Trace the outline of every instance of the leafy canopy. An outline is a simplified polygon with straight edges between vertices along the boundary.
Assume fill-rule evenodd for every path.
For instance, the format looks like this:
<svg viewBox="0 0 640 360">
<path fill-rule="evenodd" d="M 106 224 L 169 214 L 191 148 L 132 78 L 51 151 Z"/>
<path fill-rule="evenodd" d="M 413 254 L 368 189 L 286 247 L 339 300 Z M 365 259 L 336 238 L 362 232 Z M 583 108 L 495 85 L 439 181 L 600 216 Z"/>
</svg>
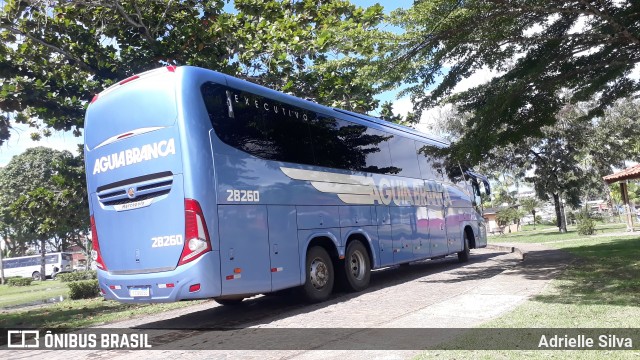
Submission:
<svg viewBox="0 0 640 360">
<path fill-rule="evenodd" d="M 23 153 L 12 158 L 8 165 L 0 170 L 0 235 L 9 240 L 7 244 L 14 255 L 22 255 L 29 244 L 46 241 L 59 250 L 66 248 L 69 240 L 77 239 L 80 233 L 86 234 L 89 224 L 88 204 L 82 156 L 75 157 L 67 151 L 59 151 L 43 147 L 29 148 Z"/>
<path fill-rule="evenodd" d="M 606 1 L 594 0 L 418 0 L 411 9 L 396 11 L 391 21 L 407 31 L 393 42 L 383 41 L 379 53 L 385 78 L 389 84 L 403 82 L 414 84 L 407 91 L 419 109 L 426 109 L 442 102 L 455 102 L 461 112 L 471 114 L 465 133 L 451 149 L 456 158 L 478 164 L 494 147 L 515 143 L 528 136 L 543 136 L 542 128 L 556 123 L 555 116 L 567 100 L 574 103 L 595 98 L 596 102 L 583 118 L 602 115 L 604 110 L 616 100 L 635 94 L 640 90 L 640 82 L 628 76 L 640 62 L 640 2 L 633 0 Z M 454 92 L 462 80 L 481 70 L 491 70 L 499 74 L 488 83 L 458 93 Z M 569 90 L 571 97 L 565 100 L 558 96 L 561 90 Z"/>
<path fill-rule="evenodd" d="M 378 105 L 373 96 L 378 91 L 371 82 L 361 78 L 361 62 L 354 59 L 373 50 L 371 43 L 354 41 L 343 34 L 353 32 L 365 32 L 376 27 L 382 18 L 382 6 L 376 5 L 363 9 L 345 0 L 316 1 L 260 0 L 235 0 L 235 12 L 225 12 L 223 0 L 189 0 L 177 1 L 137 0 L 86 0 L 64 1 L 35 0 L 29 1 L 8 0 L 0 2 L 0 107 L 5 113 L 0 115 L 0 144 L 10 136 L 10 120 L 44 127 L 40 133 L 48 135 L 50 127 L 57 130 L 75 130 L 78 136 L 83 125 L 85 106 L 94 95 L 115 82 L 140 72 L 165 65 L 190 65 L 204 67 L 247 79 L 300 97 L 313 99 L 321 103 L 363 112 L 370 111 Z"/>
</svg>

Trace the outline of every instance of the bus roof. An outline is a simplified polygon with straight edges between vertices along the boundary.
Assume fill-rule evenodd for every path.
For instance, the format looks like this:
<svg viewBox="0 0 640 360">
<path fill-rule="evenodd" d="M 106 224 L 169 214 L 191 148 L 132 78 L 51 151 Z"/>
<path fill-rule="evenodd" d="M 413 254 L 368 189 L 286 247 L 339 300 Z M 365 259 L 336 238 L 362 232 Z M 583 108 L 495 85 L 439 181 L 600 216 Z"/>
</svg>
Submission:
<svg viewBox="0 0 640 360">
<path fill-rule="evenodd" d="M 195 76 L 203 71 L 214 73 L 225 78 L 228 86 L 234 87 L 234 83 L 240 83 L 260 95 L 270 97 L 276 100 L 283 101 L 313 111 L 320 112 L 326 115 L 331 115 L 363 125 L 394 133 L 412 137 L 416 140 L 428 141 L 434 145 L 440 147 L 445 147 L 449 146 L 449 142 L 435 135 L 424 133 L 412 128 L 367 115 L 354 112 L 347 110 L 330 107 L 275 90 L 266 87 L 261 85 L 212 70 L 190 66 L 184 66 L 176 67 L 174 65 L 148 71 L 135 75 L 116 83 L 98 94 L 93 98 L 92 103 L 102 97 L 128 83 L 137 79 L 152 75 L 157 72 L 162 70 L 178 74 L 182 73 L 186 76 L 194 75 Z"/>
</svg>

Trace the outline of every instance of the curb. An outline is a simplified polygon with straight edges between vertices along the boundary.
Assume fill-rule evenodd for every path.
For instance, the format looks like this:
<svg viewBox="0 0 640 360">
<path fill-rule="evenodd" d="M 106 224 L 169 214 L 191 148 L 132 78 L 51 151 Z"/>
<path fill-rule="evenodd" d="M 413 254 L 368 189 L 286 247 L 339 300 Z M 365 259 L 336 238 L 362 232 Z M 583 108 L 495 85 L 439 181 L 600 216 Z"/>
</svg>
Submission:
<svg viewBox="0 0 640 360">
<path fill-rule="evenodd" d="M 517 247 L 511 246 L 500 245 L 492 244 L 488 244 L 487 247 L 489 249 L 505 252 L 514 253 L 520 260 L 524 260 L 526 255 L 526 251 L 524 251 Z"/>
</svg>

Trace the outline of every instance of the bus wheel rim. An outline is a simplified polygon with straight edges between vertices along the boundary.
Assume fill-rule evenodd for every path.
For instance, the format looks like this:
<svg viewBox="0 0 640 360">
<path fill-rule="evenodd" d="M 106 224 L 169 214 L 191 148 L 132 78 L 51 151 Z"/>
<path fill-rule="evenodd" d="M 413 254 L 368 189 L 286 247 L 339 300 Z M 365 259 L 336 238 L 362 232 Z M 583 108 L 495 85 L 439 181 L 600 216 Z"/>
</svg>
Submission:
<svg viewBox="0 0 640 360">
<path fill-rule="evenodd" d="M 310 276 L 311 282 L 314 288 L 318 289 L 322 289 L 327 283 L 329 279 L 328 268 L 326 264 L 320 259 L 316 258 L 311 262 L 310 271 Z"/>
<path fill-rule="evenodd" d="M 349 269 L 354 279 L 359 280 L 363 279 L 365 274 L 365 264 L 364 255 L 360 251 L 356 251 L 351 254 L 349 261 Z"/>
</svg>

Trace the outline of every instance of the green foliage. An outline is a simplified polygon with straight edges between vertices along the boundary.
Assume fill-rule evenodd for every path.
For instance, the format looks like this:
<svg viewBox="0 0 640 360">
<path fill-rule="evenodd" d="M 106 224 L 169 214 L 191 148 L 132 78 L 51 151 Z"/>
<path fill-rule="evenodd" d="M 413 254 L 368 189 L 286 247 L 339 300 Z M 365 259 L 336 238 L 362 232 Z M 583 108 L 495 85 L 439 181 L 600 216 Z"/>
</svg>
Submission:
<svg viewBox="0 0 640 360">
<path fill-rule="evenodd" d="M 312 1 L 266 0 L 238 0 L 233 2 L 234 11 L 225 12 L 225 0 L 159 1 L 155 0 L 89 1 L 30 1 L 8 0 L 0 3 L 0 84 L 0 109 L 16 113 L 14 121 L 32 126 L 74 131 L 80 136 L 86 105 L 95 94 L 111 85 L 136 73 L 166 65 L 188 65 L 205 67 L 325 104 L 363 112 L 372 110 L 378 105 L 373 96 L 380 91 L 365 74 L 369 68 L 362 56 L 373 52 L 375 44 L 361 36 L 377 27 L 383 17 L 382 7 L 377 4 L 367 8 L 356 7 L 346 0 Z M 0 144 L 9 137 L 8 118 L 0 118 Z"/>
<path fill-rule="evenodd" d="M 33 280 L 32 278 L 20 277 L 14 277 L 6 279 L 6 282 L 8 286 L 30 286 Z"/>
<path fill-rule="evenodd" d="M 595 231 L 595 222 L 592 218 L 589 212 L 584 210 L 577 214 L 577 230 L 578 234 L 583 235 L 593 235 Z"/>
<path fill-rule="evenodd" d="M 627 148 L 620 148 L 618 143 L 629 145 L 632 140 L 640 136 L 640 117 L 639 113 L 640 105 L 638 101 L 621 101 L 608 111 L 603 118 L 587 122 L 580 120 L 589 112 L 589 104 L 574 105 L 567 103 L 558 114 L 555 125 L 540 128 L 544 138 L 527 137 L 517 144 L 494 149 L 492 153 L 486 157 L 483 167 L 504 172 L 515 172 L 523 175 L 527 174 L 526 180 L 533 184 L 537 197 L 542 200 L 552 200 L 556 208 L 556 217 L 562 219 L 560 202 L 564 201 L 571 207 L 578 207 L 583 199 L 602 198 L 604 190 L 602 177 L 609 174 L 614 166 L 623 168 L 624 160 L 633 157 Z M 594 138 L 601 139 L 597 143 Z"/>
<path fill-rule="evenodd" d="M 559 2 L 555 0 L 467 0 L 427 0 L 415 2 L 412 8 L 393 12 L 391 23 L 405 29 L 405 34 L 374 34 L 381 42 L 379 54 L 380 73 L 389 82 L 414 84 L 406 90 L 420 109 L 428 109 L 441 102 L 454 102 L 465 112 L 472 113 L 467 123 L 468 132 L 451 148 L 456 156 L 477 163 L 497 146 L 514 144 L 530 136 L 541 136 L 541 127 L 553 124 L 564 102 L 556 96 L 564 88 L 573 92 L 569 100 L 574 103 L 596 97 L 596 102 L 585 118 L 602 115 L 603 111 L 616 100 L 631 95 L 640 90 L 640 81 L 628 76 L 640 60 L 640 2 L 629 0 L 618 1 L 570 0 Z M 474 72 L 491 70 L 495 77 L 488 82 L 454 95 L 457 86 Z"/>
<path fill-rule="evenodd" d="M 57 279 L 58 279 L 62 282 L 72 282 L 86 280 L 93 280 L 97 279 L 97 272 L 94 270 L 89 270 L 85 271 L 81 271 L 66 273 L 62 273 L 57 275 Z"/>
<path fill-rule="evenodd" d="M 633 181 L 627 182 L 627 191 L 629 198 L 630 203 L 635 204 L 640 204 L 640 187 L 637 182 Z M 621 191 L 620 184 L 617 183 L 610 185 L 609 189 L 611 198 L 614 202 L 614 203 L 619 205 L 623 205 L 622 195 Z"/>
<path fill-rule="evenodd" d="M 12 159 L 9 164 L 0 170 L 0 236 L 14 240 L 6 243 L 12 254 L 23 255 L 28 244 L 40 241 L 48 240 L 58 250 L 66 249 L 68 239 L 79 239 L 79 234 L 86 233 L 89 227 L 88 206 L 82 156 L 74 157 L 71 153 L 37 146 L 28 150 Z M 81 245 L 84 241 L 78 241 Z"/>
<path fill-rule="evenodd" d="M 98 280 L 84 280 L 80 281 L 73 281 L 68 283 L 69 291 L 69 295 L 70 299 L 74 300 L 83 299 L 87 299 L 97 297 L 99 294 Z"/>
<path fill-rule="evenodd" d="M 506 226 L 515 223 L 519 223 L 519 222 L 523 215 L 521 211 L 519 211 L 515 208 L 510 207 L 504 209 L 498 210 L 496 214 L 496 221 L 499 226 Z"/>
</svg>

